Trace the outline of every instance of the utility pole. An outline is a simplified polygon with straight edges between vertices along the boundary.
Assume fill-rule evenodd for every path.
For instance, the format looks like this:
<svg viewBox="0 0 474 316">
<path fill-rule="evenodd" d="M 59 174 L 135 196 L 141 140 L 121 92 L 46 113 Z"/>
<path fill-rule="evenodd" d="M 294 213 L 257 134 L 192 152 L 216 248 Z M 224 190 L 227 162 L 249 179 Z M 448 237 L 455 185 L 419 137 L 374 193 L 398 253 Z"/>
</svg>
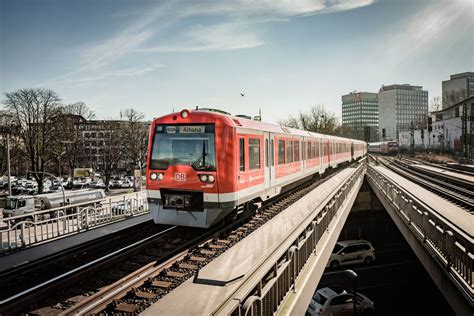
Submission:
<svg viewBox="0 0 474 316">
<path fill-rule="evenodd" d="M 12 194 L 11 183 L 11 177 L 10 158 L 10 135 L 7 131 L 6 137 L 7 141 L 7 161 L 8 179 L 8 188 L 9 196 L 13 195 Z"/>
<path fill-rule="evenodd" d="M 462 107 L 462 130 L 461 134 L 462 142 L 462 149 L 463 157 L 466 161 L 467 163 L 468 157 L 469 145 L 468 141 L 470 141 L 470 134 L 468 134 L 467 121 L 467 103 L 465 102 Z"/>
</svg>

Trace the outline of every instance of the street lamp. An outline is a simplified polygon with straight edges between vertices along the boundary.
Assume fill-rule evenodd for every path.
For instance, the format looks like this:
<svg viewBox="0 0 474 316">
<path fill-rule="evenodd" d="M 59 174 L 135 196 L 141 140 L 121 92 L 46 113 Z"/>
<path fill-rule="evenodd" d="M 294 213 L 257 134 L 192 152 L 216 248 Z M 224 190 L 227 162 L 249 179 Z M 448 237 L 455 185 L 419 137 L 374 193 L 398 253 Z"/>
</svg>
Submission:
<svg viewBox="0 0 474 316">
<path fill-rule="evenodd" d="M 353 280 L 353 315 L 355 316 L 357 315 L 356 306 L 356 281 L 358 277 L 358 276 L 353 270 L 347 269 L 349 270 L 345 270 L 344 272 L 346 276 Z"/>
</svg>

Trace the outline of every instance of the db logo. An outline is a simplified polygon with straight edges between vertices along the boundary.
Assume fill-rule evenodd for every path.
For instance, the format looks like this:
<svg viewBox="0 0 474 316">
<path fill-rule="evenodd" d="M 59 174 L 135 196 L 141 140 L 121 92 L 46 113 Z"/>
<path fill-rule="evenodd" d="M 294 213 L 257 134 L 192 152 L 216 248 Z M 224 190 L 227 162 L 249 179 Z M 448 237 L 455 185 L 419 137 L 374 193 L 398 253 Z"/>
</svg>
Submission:
<svg viewBox="0 0 474 316">
<path fill-rule="evenodd" d="M 175 181 L 186 181 L 186 174 L 184 173 L 175 173 Z"/>
</svg>

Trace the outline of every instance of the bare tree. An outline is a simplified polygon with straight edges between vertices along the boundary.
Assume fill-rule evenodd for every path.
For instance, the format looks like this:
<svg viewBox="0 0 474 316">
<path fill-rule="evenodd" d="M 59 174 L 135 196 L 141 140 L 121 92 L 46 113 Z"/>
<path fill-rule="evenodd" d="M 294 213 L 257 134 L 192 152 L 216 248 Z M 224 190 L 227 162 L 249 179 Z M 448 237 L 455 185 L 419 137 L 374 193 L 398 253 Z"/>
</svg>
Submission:
<svg viewBox="0 0 474 316">
<path fill-rule="evenodd" d="M 442 109 L 442 105 L 441 98 L 440 96 L 434 96 L 431 100 L 430 102 L 429 111 L 430 112 L 438 111 Z"/>
<path fill-rule="evenodd" d="M 63 107 L 63 117 L 61 139 L 61 146 L 58 151 L 58 160 L 59 168 L 62 167 L 60 160 L 65 159 L 67 163 L 70 175 L 72 175 L 73 170 L 78 167 L 81 162 L 80 160 L 84 155 L 84 139 L 83 132 L 79 127 L 87 120 L 93 119 L 95 116 L 94 112 L 83 102 L 76 102 L 76 103 L 65 105 Z M 66 155 L 63 156 L 64 152 Z"/>
<path fill-rule="evenodd" d="M 97 155 L 98 165 L 98 170 L 102 173 L 105 178 L 106 190 L 108 190 L 108 185 L 113 173 L 117 171 L 121 163 L 125 157 L 123 137 L 122 122 L 113 120 L 102 121 L 102 127 L 104 136 L 103 139 L 103 143 L 98 156 Z"/>
<path fill-rule="evenodd" d="M 54 161 L 54 148 L 57 144 L 59 131 L 58 124 L 61 112 L 59 104 L 60 98 L 55 92 L 45 89 L 22 89 L 5 94 L 6 99 L 4 102 L 7 112 L 11 115 L 12 123 L 18 127 L 18 136 L 22 140 L 31 170 L 42 172 Z M 38 184 L 38 190 L 41 194 L 43 190 L 43 181 L 44 175 L 41 173 L 32 173 Z"/>
<path fill-rule="evenodd" d="M 308 112 L 304 113 L 300 112 L 297 118 L 291 116 L 285 120 L 280 120 L 279 123 L 281 125 L 297 128 L 309 131 L 333 135 L 339 135 L 342 131 L 340 123 L 338 118 L 335 114 L 331 112 L 326 110 L 324 106 L 318 105 L 310 108 Z"/>
<path fill-rule="evenodd" d="M 144 113 L 138 112 L 131 108 L 123 110 L 122 112 L 127 122 L 126 126 L 123 131 L 124 133 L 123 137 L 124 141 L 125 151 L 126 158 L 131 162 L 131 167 L 135 169 L 135 166 L 142 166 L 146 159 L 148 135 L 148 123 L 142 121 L 145 117 Z"/>
</svg>

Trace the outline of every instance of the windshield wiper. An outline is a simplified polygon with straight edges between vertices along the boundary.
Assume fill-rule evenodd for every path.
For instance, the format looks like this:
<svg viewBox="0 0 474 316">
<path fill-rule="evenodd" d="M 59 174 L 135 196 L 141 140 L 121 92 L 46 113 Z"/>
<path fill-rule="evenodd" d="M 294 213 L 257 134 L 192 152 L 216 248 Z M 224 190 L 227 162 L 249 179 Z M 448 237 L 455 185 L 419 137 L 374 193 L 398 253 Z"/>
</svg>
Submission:
<svg viewBox="0 0 474 316">
<path fill-rule="evenodd" d="M 205 164 L 206 158 L 205 158 L 208 154 L 206 153 L 205 146 L 205 142 L 203 139 L 202 153 L 195 161 L 190 164 L 197 169 L 201 168 L 199 167 L 204 167 L 205 169 Z"/>
</svg>

